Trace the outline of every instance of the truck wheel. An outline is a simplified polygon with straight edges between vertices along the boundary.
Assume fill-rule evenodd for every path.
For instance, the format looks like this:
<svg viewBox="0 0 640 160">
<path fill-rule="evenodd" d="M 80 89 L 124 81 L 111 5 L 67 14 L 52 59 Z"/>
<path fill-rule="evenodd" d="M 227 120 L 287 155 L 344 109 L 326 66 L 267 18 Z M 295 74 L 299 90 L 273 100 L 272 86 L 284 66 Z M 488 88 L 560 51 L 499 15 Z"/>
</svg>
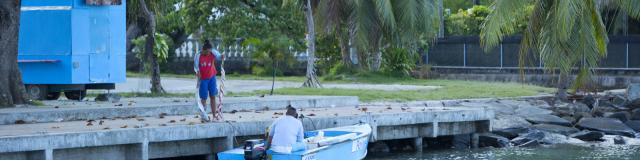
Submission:
<svg viewBox="0 0 640 160">
<path fill-rule="evenodd" d="M 45 85 L 28 85 L 26 86 L 27 94 L 28 94 L 30 99 L 35 100 L 42 100 L 46 98 L 47 96 L 47 86 Z"/>
<path fill-rule="evenodd" d="M 68 99 L 73 100 L 81 100 L 85 98 L 86 94 L 86 90 L 82 90 L 80 91 L 67 91 L 63 93 L 65 93 L 65 97 Z"/>
<path fill-rule="evenodd" d="M 59 99 L 60 95 L 61 97 L 61 92 L 49 92 L 47 95 L 46 99 L 49 100 L 55 100 Z"/>
</svg>

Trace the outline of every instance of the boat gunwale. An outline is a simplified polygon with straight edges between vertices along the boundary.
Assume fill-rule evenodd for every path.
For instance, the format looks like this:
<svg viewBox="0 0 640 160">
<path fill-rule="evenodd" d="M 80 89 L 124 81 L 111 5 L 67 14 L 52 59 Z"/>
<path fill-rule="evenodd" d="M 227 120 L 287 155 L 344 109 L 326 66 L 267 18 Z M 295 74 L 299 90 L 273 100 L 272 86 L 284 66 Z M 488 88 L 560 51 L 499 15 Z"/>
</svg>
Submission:
<svg viewBox="0 0 640 160">
<path fill-rule="evenodd" d="M 372 132 L 371 126 L 368 124 L 358 124 L 361 125 L 366 125 L 368 129 L 358 133 L 363 133 L 354 137 L 333 143 L 330 145 L 323 146 L 316 148 L 308 150 L 301 154 L 301 156 L 303 156 L 319 152 L 319 151 L 324 150 L 330 148 L 330 146 L 336 145 L 348 142 L 352 142 L 355 140 L 368 136 L 370 136 Z M 317 130 L 320 131 L 345 131 L 343 130 L 329 130 L 333 128 L 328 128 L 330 129 L 322 130 Z M 353 133 L 357 133 L 359 132 L 351 132 Z M 369 140 L 370 137 L 366 139 Z M 349 126 L 344 126 L 347 127 L 351 127 Z"/>
</svg>

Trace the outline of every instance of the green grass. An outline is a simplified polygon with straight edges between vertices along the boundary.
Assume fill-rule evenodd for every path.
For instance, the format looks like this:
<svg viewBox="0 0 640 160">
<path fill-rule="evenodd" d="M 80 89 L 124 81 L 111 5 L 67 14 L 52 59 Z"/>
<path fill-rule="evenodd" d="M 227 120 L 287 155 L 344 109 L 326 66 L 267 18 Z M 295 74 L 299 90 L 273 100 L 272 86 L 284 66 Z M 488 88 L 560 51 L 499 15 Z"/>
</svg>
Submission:
<svg viewBox="0 0 640 160">
<path fill-rule="evenodd" d="M 420 85 L 431 86 L 441 86 L 441 88 L 428 91 L 387 91 L 367 89 L 340 89 L 318 88 L 283 88 L 274 90 L 274 94 L 279 95 L 320 95 L 343 96 L 358 96 L 361 101 L 387 101 L 391 100 L 396 101 L 431 100 L 456 99 L 477 98 L 488 98 L 530 96 L 546 93 L 552 93 L 555 89 L 537 86 L 515 83 L 493 82 L 451 80 L 431 79 L 427 80 L 404 77 L 393 76 L 376 73 L 360 73 L 352 75 L 347 75 L 327 76 L 321 78 L 321 83 L 341 83 L 345 84 L 352 83 L 391 84 Z M 194 94 L 178 94 L 170 93 L 158 95 L 147 93 L 122 93 L 122 97 L 189 97 Z M 271 80 L 271 77 L 248 75 L 237 75 L 227 75 L 227 79 L 242 80 Z M 258 90 L 260 91 L 237 93 L 227 93 L 227 96 L 252 96 L 268 94 L 270 90 Z M 303 83 L 304 76 L 291 76 L 289 77 L 276 77 L 276 81 L 290 81 Z M 193 75 L 162 74 L 163 77 L 193 78 Z M 138 77 L 145 76 L 137 73 L 127 72 L 127 77 Z"/>
<path fill-rule="evenodd" d="M 363 101 L 385 101 L 389 100 L 402 101 L 425 100 L 459 99 L 474 98 L 486 98 L 509 97 L 528 96 L 537 95 L 543 93 L 550 93 L 552 89 L 545 88 L 534 86 L 529 86 L 518 84 L 478 84 L 478 82 L 464 82 L 465 85 L 456 85 L 444 86 L 443 88 L 429 91 L 388 91 L 376 90 L 338 89 L 294 88 L 284 88 L 274 90 L 274 94 L 281 95 L 320 95 L 343 96 L 358 96 Z M 263 94 L 268 94 L 269 90 L 254 91 L 256 92 L 234 94 L 234 96 L 251 96 Z"/>
<path fill-rule="evenodd" d="M 306 88 L 284 88 L 274 90 L 274 94 L 281 95 L 322 95 L 345 96 L 358 96 L 361 101 L 386 101 L 391 100 L 402 101 L 425 100 L 459 99 L 474 98 L 488 98 L 509 97 L 530 96 L 553 92 L 555 89 L 517 83 L 489 82 L 453 80 L 428 80 L 409 78 L 393 77 L 377 74 L 367 74 L 365 75 L 335 77 L 324 77 L 322 83 L 361 83 L 384 84 L 401 84 L 412 85 L 441 86 L 441 88 L 428 91 L 387 91 L 367 89 L 352 89 Z M 236 96 L 251 96 L 264 94 L 268 94 L 270 90 L 261 90 L 253 92 L 233 94 Z"/>
</svg>

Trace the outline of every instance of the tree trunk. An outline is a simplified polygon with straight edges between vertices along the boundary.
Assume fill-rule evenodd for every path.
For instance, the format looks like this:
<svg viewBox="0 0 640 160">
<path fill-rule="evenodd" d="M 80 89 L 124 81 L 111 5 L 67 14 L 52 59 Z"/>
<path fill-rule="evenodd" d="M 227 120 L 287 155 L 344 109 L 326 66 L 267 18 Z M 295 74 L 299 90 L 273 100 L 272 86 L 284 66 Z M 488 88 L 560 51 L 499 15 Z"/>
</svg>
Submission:
<svg viewBox="0 0 640 160">
<path fill-rule="evenodd" d="M 353 66 L 358 69 L 364 69 L 361 67 L 363 62 L 364 62 L 361 55 L 358 51 L 358 48 L 354 45 L 355 41 L 355 29 L 351 28 L 349 28 L 348 33 L 348 41 L 349 57 L 352 61 Z"/>
<path fill-rule="evenodd" d="M 127 60 L 126 66 L 127 70 L 136 70 L 136 71 L 142 68 L 143 66 L 144 65 L 139 63 L 141 62 L 132 51 L 134 47 L 131 41 L 136 38 L 142 35 L 143 35 L 143 31 L 139 25 L 138 24 L 140 23 L 131 22 L 133 23 L 131 23 L 127 25 L 126 36 L 126 62 Z"/>
<path fill-rule="evenodd" d="M 556 98 L 560 100 L 564 101 L 568 100 L 567 91 L 567 90 L 569 86 L 569 77 L 567 73 L 560 73 L 557 85 L 557 89 Z"/>
<path fill-rule="evenodd" d="M 303 87 L 307 87 L 316 88 L 321 87 L 320 83 L 315 72 L 315 29 L 312 11 L 311 0 L 306 0 L 306 8 L 305 12 L 308 32 L 307 43 L 308 41 L 308 47 L 307 51 L 308 55 L 307 65 L 306 78 L 305 82 L 303 83 Z"/>
<path fill-rule="evenodd" d="M 146 0 L 140 0 L 140 4 L 142 8 L 143 14 L 144 12 L 147 24 L 145 31 L 147 35 L 146 39 L 145 50 L 145 57 L 150 61 L 151 69 L 151 81 L 150 79 L 151 87 L 151 91 L 153 94 L 164 93 L 165 91 L 161 85 L 160 72 L 159 61 L 158 63 L 157 57 L 154 53 L 155 37 L 155 33 L 156 23 L 154 14 L 149 10 L 145 1 Z"/>
<path fill-rule="evenodd" d="M 342 35 L 342 32 L 338 31 L 337 36 L 337 37 L 339 41 L 340 49 L 341 53 L 342 63 L 344 67 L 350 68 L 352 67 L 352 63 L 350 55 L 349 48 L 348 40 L 345 40 L 345 36 Z"/>
<path fill-rule="evenodd" d="M 373 52 L 373 56 L 371 66 L 371 71 L 379 71 L 380 69 L 382 58 L 382 53 L 379 49 L 375 49 L 375 48 L 371 51 Z"/>
<path fill-rule="evenodd" d="M 0 46 L 3 46 L 0 50 L 0 76 L 0 101 L 0 107 L 11 107 L 17 104 L 25 104 L 27 95 L 23 84 L 21 73 L 18 67 L 17 59 L 18 51 L 18 39 L 20 11 L 20 0 L 2 0 L 0 3 Z"/>
</svg>

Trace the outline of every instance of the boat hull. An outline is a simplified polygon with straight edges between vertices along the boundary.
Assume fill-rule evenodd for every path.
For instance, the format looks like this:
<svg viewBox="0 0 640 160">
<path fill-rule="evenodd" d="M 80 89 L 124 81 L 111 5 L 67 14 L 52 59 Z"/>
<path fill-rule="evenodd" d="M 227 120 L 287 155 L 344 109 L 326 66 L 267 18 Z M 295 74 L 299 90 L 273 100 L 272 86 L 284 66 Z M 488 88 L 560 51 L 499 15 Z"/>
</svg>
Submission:
<svg viewBox="0 0 640 160">
<path fill-rule="evenodd" d="M 269 152 L 267 156 L 274 160 L 357 160 L 364 159 L 367 154 L 367 148 L 371 131 L 369 124 L 361 124 L 363 125 L 358 125 L 326 129 L 322 130 L 326 135 L 333 136 L 335 141 L 329 142 L 326 144 L 318 143 L 322 145 L 317 148 L 309 149 L 301 151 L 297 151 L 290 154 L 282 154 Z M 218 154 L 218 160 L 244 160 L 244 151 L 240 148 L 235 149 L 219 153 Z M 309 135 L 315 135 L 319 131 L 313 131 L 305 133 Z M 356 136 L 350 136 L 346 134 L 347 133 L 356 133 Z M 331 135 L 332 133 L 337 135 Z"/>
</svg>

